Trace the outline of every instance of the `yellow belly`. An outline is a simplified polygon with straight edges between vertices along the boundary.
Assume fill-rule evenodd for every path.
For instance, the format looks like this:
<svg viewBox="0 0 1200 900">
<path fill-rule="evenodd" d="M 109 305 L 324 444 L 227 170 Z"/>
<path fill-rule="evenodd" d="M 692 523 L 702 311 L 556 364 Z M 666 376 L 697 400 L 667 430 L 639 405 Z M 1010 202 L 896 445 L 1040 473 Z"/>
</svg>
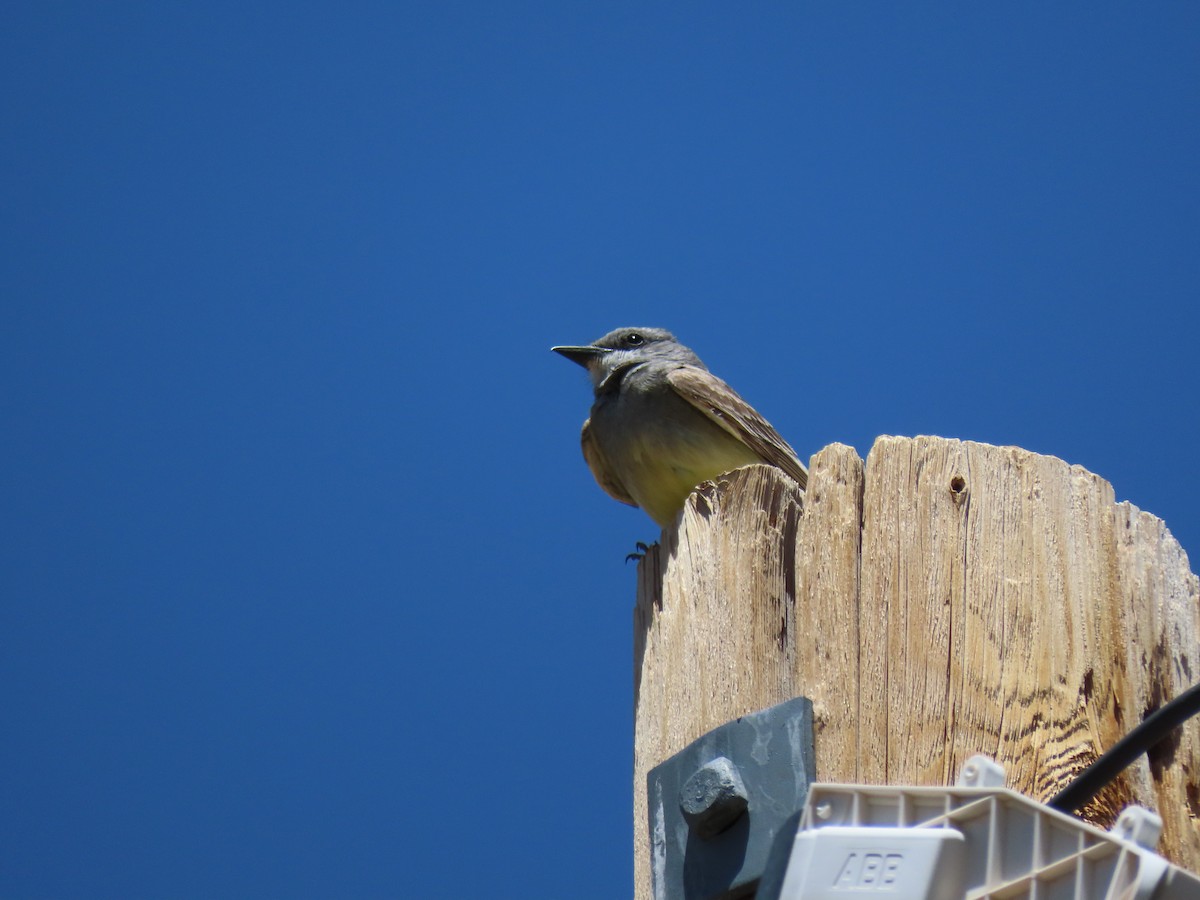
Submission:
<svg viewBox="0 0 1200 900">
<path fill-rule="evenodd" d="M 691 491 L 699 484 L 738 467 L 761 461 L 746 445 L 714 426 L 691 431 L 687 434 L 651 435 L 648 440 L 634 442 L 628 447 L 620 469 L 623 482 L 635 501 L 662 527 L 672 522 Z"/>
</svg>

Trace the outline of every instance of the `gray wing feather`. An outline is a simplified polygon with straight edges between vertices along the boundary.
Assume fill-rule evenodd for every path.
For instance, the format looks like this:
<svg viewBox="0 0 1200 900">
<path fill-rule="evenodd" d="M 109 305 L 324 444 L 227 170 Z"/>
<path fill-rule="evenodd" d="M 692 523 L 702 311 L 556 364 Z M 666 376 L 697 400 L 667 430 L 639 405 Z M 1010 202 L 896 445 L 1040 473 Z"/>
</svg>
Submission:
<svg viewBox="0 0 1200 900">
<path fill-rule="evenodd" d="M 667 381 L 679 395 L 733 436 L 742 441 L 766 463 L 780 468 L 803 488 L 807 486 L 807 469 L 799 460 L 792 448 L 765 419 L 724 382 L 706 370 L 691 366 L 685 366 L 668 373 Z"/>
</svg>

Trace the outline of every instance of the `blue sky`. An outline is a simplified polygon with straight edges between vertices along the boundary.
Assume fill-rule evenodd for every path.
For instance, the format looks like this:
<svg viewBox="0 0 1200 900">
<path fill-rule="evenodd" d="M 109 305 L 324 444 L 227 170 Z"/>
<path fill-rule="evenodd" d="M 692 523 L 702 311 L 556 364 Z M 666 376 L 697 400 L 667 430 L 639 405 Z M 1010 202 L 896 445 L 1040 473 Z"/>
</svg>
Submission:
<svg viewBox="0 0 1200 900">
<path fill-rule="evenodd" d="M 0 895 L 16 898 L 293 897 L 621 897 L 631 893 L 632 567 L 623 555 L 659 532 L 646 516 L 609 500 L 591 480 L 576 443 L 591 395 L 583 372 L 547 349 L 591 340 L 619 324 L 668 326 L 772 421 L 804 457 L 837 440 L 867 452 L 876 434 L 933 434 L 1020 446 L 1078 463 L 1110 479 L 1118 496 L 1162 517 L 1195 561 L 1200 551 L 1196 351 L 1200 258 L 1200 5 L 944 4 L 39 3 L 10 8 L 0 39 L 0 240 L 6 326 L 1 330 L 0 682 L 5 686 L 0 744 Z"/>
</svg>

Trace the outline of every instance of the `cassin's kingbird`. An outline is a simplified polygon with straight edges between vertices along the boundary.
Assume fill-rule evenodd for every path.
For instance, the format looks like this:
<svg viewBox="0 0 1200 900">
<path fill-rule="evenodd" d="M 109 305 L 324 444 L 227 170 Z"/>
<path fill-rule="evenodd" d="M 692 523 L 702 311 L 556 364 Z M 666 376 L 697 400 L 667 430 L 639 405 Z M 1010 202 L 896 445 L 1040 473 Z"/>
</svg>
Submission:
<svg viewBox="0 0 1200 900">
<path fill-rule="evenodd" d="M 588 369 L 596 397 L 582 431 L 582 452 L 597 482 L 612 498 L 643 509 L 662 527 L 672 522 L 690 492 L 700 483 L 747 464 L 762 463 L 777 466 L 805 489 L 808 472 L 791 448 L 772 426 L 723 381 L 711 374 L 693 351 L 677 342 L 671 333 L 657 328 L 621 328 L 586 346 L 559 346 L 551 349 Z"/>
</svg>

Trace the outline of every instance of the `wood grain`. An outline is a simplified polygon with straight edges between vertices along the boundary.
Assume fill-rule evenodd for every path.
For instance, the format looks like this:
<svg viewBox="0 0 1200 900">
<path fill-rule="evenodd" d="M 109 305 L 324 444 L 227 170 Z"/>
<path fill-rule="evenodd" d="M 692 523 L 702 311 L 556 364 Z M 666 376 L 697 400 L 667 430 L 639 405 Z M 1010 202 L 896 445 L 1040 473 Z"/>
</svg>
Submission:
<svg viewBox="0 0 1200 900">
<path fill-rule="evenodd" d="M 1108 482 L 1074 465 L 1019 449 L 928 437 L 881 437 L 863 464 L 853 449 L 833 444 L 812 458 L 807 495 L 776 470 L 758 465 L 735 471 L 693 493 L 680 518 L 640 565 L 635 620 L 635 881 L 638 897 L 649 897 L 644 784 L 648 769 L 722 722 L 802 693 L 814 701 L 818 780 L 947 785 L 970 754 L 985 752 L 1006 766 L 1009 786 L 1044 801 L 1151 711 L 1195 682 L 1200 642 L 1200 587 L 1183 551 L 1160 520 L 1116 499 Z M 1081 813 L 1106 828 L 1125 805 L 1134 802 L 1154 808 L 1165 820 L 1159 852 L 1194 871 L 1200 868 L 1200 726 L 1194 720 L 1127 771 Z"/>
<path fill-rule="evenodd" d="M 665 529 L 661 540 L 639 564 L 639 587 L 635 615 L 636 692 L 634 778 L 635 878 L 642 896 L 650 897 L 646 778 L 649 769 L 709 730 L 744 713 L 749 697 L 762 708 L 793 697 L 791 671 L 795 638 L 794 557 L 802 491 L 776 469 L 757 465 L 737 470 L 703 486 L 691 495 L 675 527 Z"/>
</svg>

